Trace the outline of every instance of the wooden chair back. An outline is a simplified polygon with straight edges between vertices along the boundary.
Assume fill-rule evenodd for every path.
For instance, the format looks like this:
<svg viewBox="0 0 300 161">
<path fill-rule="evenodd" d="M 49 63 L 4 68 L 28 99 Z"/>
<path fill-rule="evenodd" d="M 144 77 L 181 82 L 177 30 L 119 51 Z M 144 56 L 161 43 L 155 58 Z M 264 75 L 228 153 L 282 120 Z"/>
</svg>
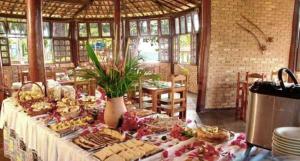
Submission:
<svg viewBox="0 0 300 161">
<path fill-rule="evenodd" d="M 278 72 L 276 71 L 272 71 L 271 74 L 271 80 L 274 81 L 278 81 Z M 288 74 L 287 73 L 283 73 L 283 77 L 282 77 L 284 82 L 288 82 Z"/>
<path fill-rule="evenodd" d="M 172 114 L 170 115 L 173 115 L 174 114 L 175 100 L 176 99 L 175 96 L 176 93 L 181 93 L 180 96 L 181 94 L 180 98 L 185 100 L 186 102 L 187 96 L 187 77 L 184 75 L 172 75 L 171 78 L 171 88 L 170 97 Z"/>
<path fill-rule="evenodd" d="M 246 72 L 246 79 L 245 80 L 248 85 L 253 83 L 258 80 L 259 80 L 263 81 L 265 77 L 266 76 L 262 73 L 263 74 L 256 73 L 252 73 Z"/>
<path fill-rule="evenodd" d="M 87 80 L 85 80 L 81 78 L 79 73 L 82 71 L 80 69 L 76 69 L 75 71 L 74 69 L 74 87 L 77 93 L 78 92 L 80 91 L 85 93 L 89 95 L 95 95 L 96 85 L 96 80 L 91 79 Z"/>
</svg>

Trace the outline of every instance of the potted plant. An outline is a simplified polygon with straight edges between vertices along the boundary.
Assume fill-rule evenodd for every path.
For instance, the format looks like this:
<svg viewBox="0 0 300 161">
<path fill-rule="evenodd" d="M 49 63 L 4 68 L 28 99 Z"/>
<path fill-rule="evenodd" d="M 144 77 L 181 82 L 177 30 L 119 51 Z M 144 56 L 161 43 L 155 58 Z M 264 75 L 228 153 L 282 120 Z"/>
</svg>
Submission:
<svg viewBox="0 0 300 161">
<path fill-rule="evenodd" d="M 87 53 L 93 64 L 94 68 L 92 69 L 86 69 L 82 70 L 82 76 L 88 79 L 96 79 L 97 85 L 101 87 L 104 91 L 107 97 L 107 101 L 104 114 L 104 120 L 106 124 L 112 128 L 117 128 L 119 121 L 123 114 L 127 111 L 125 106 L 123 97 L 127 92 L 129 90 L 134 87 L 134 86 L 145 73 L 145 71 L 140 68 L 140 64 L 141 58 L 139 57 L 131 57 L 127 56 L 127 49 L 124 57 L 114 53 L 113 54 L 112 58 L 108 58 L 106 62 L 100 63 L 91 45 L 87 44 L 86 49 L 87 47 Z"/>
</svg>

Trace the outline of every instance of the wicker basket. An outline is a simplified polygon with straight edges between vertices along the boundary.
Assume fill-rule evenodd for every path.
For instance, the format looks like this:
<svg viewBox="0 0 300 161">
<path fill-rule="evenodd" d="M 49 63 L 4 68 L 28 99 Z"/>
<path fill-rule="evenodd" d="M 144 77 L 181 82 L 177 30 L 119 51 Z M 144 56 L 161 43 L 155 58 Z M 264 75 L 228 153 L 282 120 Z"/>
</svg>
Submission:
<svg viewBox="0 0 300 161">
<path fill-rule="evenodd" d="M 38 84 L 34 82 L 26 82 L 28 83 L 24 83 L 18 91 L 17 95 L 17 99 L 19 103 L 22 107 L 26 109 L 31 107 L 31 105 L 37 102 L 43 101 L 45 98 L 45 92 L 44 92 L 42 87 Z M 20 97 L 20 93 L 24 90 L 22 89 L 26 86 L 24 85 L 29 85 L 27 84 L 37 85 L 35 86 L 39 87 L 40 90 L 43 95 L 43 98 L 36 99 L 32 99 L 28 101 L 21 100 Z"/>
</svg>

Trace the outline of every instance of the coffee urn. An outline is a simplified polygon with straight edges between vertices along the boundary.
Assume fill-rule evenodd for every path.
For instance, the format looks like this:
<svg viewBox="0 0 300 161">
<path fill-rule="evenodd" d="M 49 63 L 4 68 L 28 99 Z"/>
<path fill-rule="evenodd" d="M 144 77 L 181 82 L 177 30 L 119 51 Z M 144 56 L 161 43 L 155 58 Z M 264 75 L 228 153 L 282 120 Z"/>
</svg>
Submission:
<svg viewBox="0 0 300 161">
<path fill-rule="evenodd" d="M 271 149 L 272 141 L 272 137 L 274 129 L 278 127 L 291 126 L 300 126 L 300 87 L 294 75 L 291 71 L 286 68 L 283 68 L 278 71 L 278 77 L 279 83 L 274 82 L 270 82 L 264 81 L 256 82 L 250 87 L 249 92 L 247 111 L 246 126 L 246 139 L 248 144 L 248 148 L 246 154 L 250 152 L 252 146 L 255 146 L 267 149 Z M 282 76 L 285 71 L 293 82 L 294 83 L 284 83 Z"/>
</svg>

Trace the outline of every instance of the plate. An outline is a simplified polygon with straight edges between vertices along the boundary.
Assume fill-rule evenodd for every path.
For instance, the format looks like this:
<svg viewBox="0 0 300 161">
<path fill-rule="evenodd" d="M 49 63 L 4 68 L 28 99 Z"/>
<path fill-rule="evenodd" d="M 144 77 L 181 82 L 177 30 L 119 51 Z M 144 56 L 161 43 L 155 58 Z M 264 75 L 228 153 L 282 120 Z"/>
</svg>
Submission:
<svg viewBox="0 0 300 161">
<path fill-rule="evenodd" d="M 295 143 L 291 142 L 287 142 L 279 139 L 277 138 L 273 138 L 273 140 L 272 138 L 273 142 L 280 144 L 283 144 L 281 145 L 295 148 L 299 148 L 300 150 L 300 144 Z"/>
<path fill-rule="evenodd" d="M 282 137 L 289 140 L 299 141 L 300 143 L 300 127 L 279 127 L 281 128 L 276 128 L 274 131 L 274 133 L 281 137 Z"/>
<path fill-rule="evenodd" d="M 275 144 L 272 144 L 272 149 L 275 150 L 276 150 L 282 153 L 287 154 L 300 156 L 300 150 L 299 152 L 291 150 L 292 149 L 287 149 L 279 146 Z"/>
</svg>

